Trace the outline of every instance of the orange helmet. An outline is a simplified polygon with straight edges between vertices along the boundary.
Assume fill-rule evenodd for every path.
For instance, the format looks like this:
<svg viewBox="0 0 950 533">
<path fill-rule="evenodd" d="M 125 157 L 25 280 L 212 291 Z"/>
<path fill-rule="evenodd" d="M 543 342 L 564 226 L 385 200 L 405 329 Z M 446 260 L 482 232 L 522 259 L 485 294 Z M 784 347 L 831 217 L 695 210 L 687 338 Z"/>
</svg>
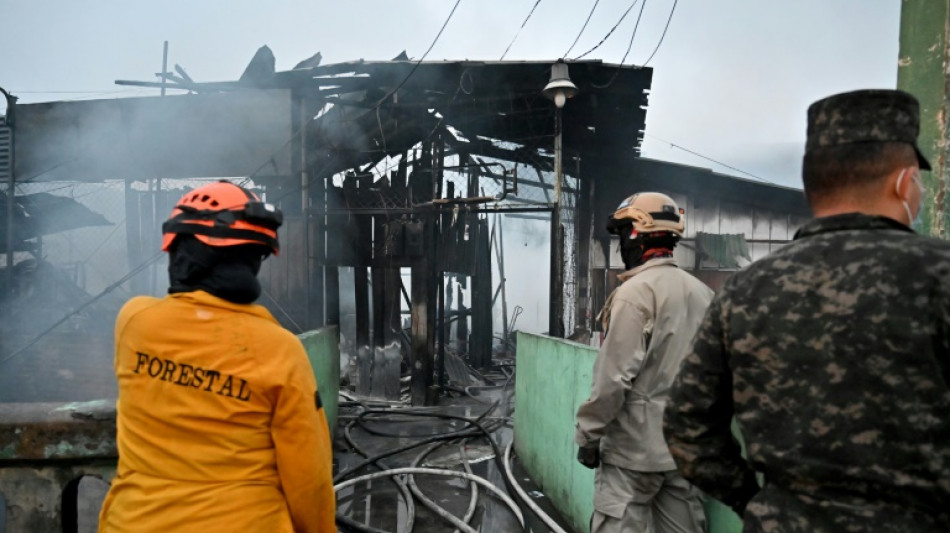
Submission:
<svg viewBox="0 0 950 533">
<path fill-rule="evenodd" d="M 222 180 L 195 189 L 185 194 L 172 211 L 170 217 L 162 226 L 163 238 L 161 250 L 168 251 L 177 235 L 190 234 L 205 244 L 212 246 L 233 246 L 245 244 L 257 244 L 269 248 L 276 256 L 279 252 L 277 229 L 282 225 L 282 212 L 272 205 L 264 203 L 253 193 L 235 184 Z"/>
</svg>

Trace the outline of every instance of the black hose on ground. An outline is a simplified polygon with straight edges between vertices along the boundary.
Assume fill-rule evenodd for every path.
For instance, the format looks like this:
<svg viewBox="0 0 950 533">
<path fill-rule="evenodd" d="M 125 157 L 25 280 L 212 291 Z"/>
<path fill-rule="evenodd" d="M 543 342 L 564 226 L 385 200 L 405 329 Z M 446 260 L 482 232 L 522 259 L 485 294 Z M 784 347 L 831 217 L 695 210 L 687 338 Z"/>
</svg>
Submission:
<svg viewBox="0 0 950 533">
<path fill-rule="evenodd" d="M 370 457 L 356 465 L 340 472 L 333 479 L 334 485 L 365 467 L 375 462 L 433 442 L 461 438 L 467 438 L 480 436 L 486 433 L 485 428 L 479 425 L 481 429 L 464 429 L 440 434 L 430 435 L 420 441 L 406 445 L 396 449 L 386 451 Z M 478 424 L 478 421 L 489 415 L 497 407 L 497 401 L 475 420 L 463 417 L 458 418 L 471 424 Z M 361 419 L 366 413 L 383 414 L 395 414 L 389 410 L 367 410 L 357 416 L 357 420 Z M 406 437 L 406 435 L 390 434 L 381 436 L 398 437 Z M 413 411 L 397 413 L 405 416 L 412 415 Z M 436 413 L 424 413 L 428 415 L 433 415 Z M 365 431 L 366 428 L 361 425 Z"/>
<path fill-rule="evenodd" d="M 500 472 L 505 472 L 505 467 L 502 452 L 488 430 L 476 419 L 440 413 L 432 413 L 410 412 L 405 415 L 412 416 L 456 420 L 466 423 L 474 427 L 478 431 L 471 431 L 476 435 L 482 435 L 486 437 L 493 451 L 493 458 Z M 391 412 L 383 410 L 371 410 L 360 413 L 356 420 L 364 430 L 376 435 L 394 437 L 406 437 L 407 435 L 389 433 L 367 427 L 365 417 L 375 415 L 391 415 Z M 509 494 L 517 495 L 517 491 L 506 477 L 502 478 Z M 498 402 L 494 403 L 481 418 L 493 411 Z M 440 439 L 430 436 L 433 442 Z M 347 471 L 346 476 L 353 472 Z M 337 475 L 342 479 L 344 476 Z M 523 514 L 526 509 L 522 508 Z M 334 482 L 338 482 L 335 477 Z"/>
<path fill-rule="evenodd" d="M 395 476 L 390 478 L 397 487 L 402 495 L 407 507 L 407 516 L 405 528 L 406 531 L 411 531 L 414 524 L 415 514 L 415 507 L 413 497 L 405 483 L 401 481 Z M 368 526 L 355 521 L 351 518 L 338 512 L 336 516 L 336 521 L 340 524 L 363 533 L 389 533 L 389 532 Z M 369 456 L 355 441 L 351 435 L 351 429 L 356 423 L 356 419 L 347 424 L 344 429 L 344 438 L 354 451 L 364 457 L 369 458 Z M 389 470 L 392 468 L 379 460 L 372 462 L 372 464 L 381 470 Z"/>
</svg>

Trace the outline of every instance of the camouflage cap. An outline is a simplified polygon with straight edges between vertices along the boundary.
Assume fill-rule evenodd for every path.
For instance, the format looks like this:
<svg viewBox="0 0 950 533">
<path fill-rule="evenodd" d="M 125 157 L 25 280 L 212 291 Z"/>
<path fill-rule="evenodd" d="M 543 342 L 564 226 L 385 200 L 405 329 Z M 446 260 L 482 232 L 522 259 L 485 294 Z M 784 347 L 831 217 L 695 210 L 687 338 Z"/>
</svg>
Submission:
<svg viewBox="0 0 950 533">
<path fill-rule="evenodd" d="M 880 142 L 902 142 L 912 145 L 916 151 L 920 168 L 931 171 L 931 166 L 916 144 L 919 131 L 919 102 L 913 95 L 902 91 L 873 89 L 837 94 L 815 102 L 809 106 L 807 113 L 808 123 L 807 129 L 806 152 L 818 148 L 857 143 Z"/>
</svg>

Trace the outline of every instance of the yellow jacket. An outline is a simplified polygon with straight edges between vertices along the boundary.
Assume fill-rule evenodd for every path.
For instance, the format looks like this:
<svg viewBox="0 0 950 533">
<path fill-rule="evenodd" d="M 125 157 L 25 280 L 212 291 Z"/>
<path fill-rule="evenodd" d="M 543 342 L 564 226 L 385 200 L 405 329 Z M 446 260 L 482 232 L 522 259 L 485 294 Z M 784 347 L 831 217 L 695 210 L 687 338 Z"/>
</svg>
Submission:
<svg viewBox="0 0 950 533">
<path fill-rule="evenodd" d="M 117 473 L 101 510 L 99 533 L 140 532 L 257 532 L 268 533 L 335 532 L 335 498 L 332 482 L 332 456 L 327 422 L 319 400 L 315 379 L 302 345 L 294 335 L 280 326 L 265 308 L 255 305 L 234 304 L 201 291 L 169 295 L 165 298 L 135 297 L 124 306 L 117 317 L 115 363 L 119 391 L 117 430 L 119 457 Z"/>
</svg>

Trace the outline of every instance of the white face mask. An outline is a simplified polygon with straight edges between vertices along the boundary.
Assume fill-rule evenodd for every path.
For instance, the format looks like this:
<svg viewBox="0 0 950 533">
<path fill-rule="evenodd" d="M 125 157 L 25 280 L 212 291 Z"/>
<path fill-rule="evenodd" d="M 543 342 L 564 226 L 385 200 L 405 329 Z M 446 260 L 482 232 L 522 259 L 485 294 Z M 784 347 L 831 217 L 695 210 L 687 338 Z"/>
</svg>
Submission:
<svg viewBox="0 0 950 533">
<path fill-rule="evenodd" d="M 912 215 L 907 201 L 900 196 L 900 186 L 908 168 L 904 168 L 901 172 L 895 186 L 895 190 L 899 197 L 901 197 L 901 203 L 905 210 L 909 226 L 915 228 L 920 226 L 920 219 L 922 212 L 922 206 L 925 190 L 921 180 L 919 170 L 915 171 L 911 178 L 919 188 L 920 192 L 916 213 L 916 217 Z"/>
</svg>

